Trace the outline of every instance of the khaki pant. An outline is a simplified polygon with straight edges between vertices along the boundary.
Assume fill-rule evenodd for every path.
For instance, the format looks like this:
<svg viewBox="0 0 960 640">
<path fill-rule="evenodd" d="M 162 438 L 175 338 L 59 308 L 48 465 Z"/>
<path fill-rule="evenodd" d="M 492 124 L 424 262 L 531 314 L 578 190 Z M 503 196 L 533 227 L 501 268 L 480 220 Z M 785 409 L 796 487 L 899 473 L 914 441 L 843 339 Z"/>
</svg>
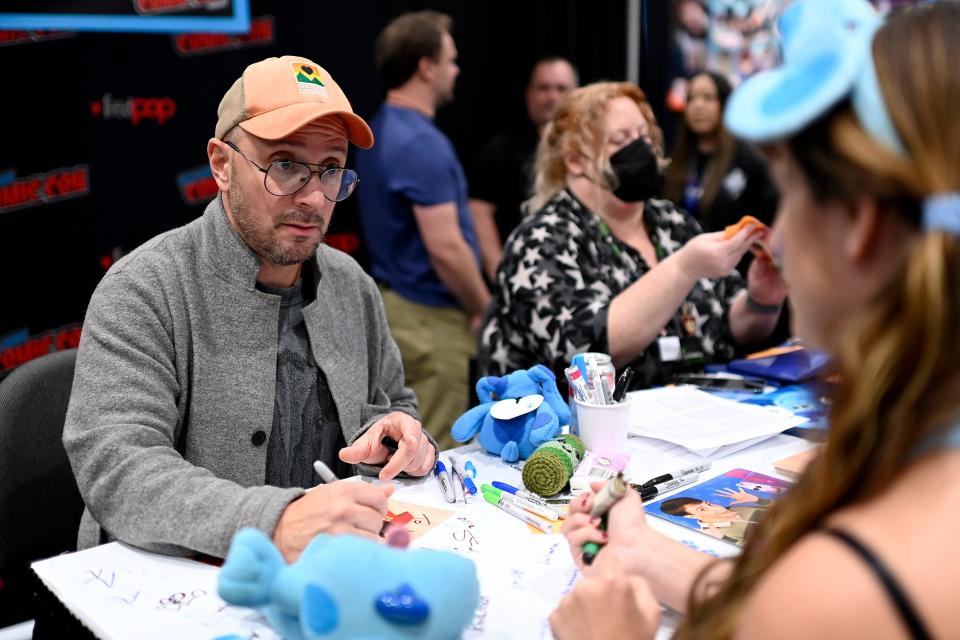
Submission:
<svg viewBox="0 0 960 640">
<path fill-rule="evenodd" d="M 476 351 L 476 338 L 468 330 L 468 315 L 459 309 L 426 306 L 406 300 L 394 291 L 381 286 L 381 292 L 391 333 L 401 352 L 406 384 L 414 390 L 419 402 L 419 410 L 424 428 L 437 440 L 442 450 L 460 445 L 449 436 L 452 423 L 468 409 L 468 360 Z"/>
</svg>

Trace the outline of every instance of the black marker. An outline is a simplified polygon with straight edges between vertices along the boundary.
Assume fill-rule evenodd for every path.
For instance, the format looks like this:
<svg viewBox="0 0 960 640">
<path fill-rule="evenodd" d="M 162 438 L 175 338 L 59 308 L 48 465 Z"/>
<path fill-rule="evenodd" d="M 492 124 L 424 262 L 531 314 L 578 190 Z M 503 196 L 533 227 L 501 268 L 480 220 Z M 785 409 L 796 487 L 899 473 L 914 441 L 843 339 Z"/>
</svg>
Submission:
<svg viewBox="0 0 960 640">
<path fill-rule="evenodd" d="M 628 365 L 621 374 L 615 386 L 613 394 L 613 401 L 617 403 L 621 402 L 627 391 L 634 376 L 635 372 L 633 368 Z"/>
<path fill-rule="evenodd" d="M 381 444 L 389 450 L 390 452 L 395 453 L 398 449 L 399 445 L 398 442 L 389 436 L 384 436 L 381 440 Z"/>
<path fill-rule="evenodd" d="M 692 474 L 698 474 L 709 469 L 712 466 L 710 462 L 703 464 L 697 465 L 676 470 L 670 473 L 661 475 L 646 481 L 639 486 L 641 487 L 647 487 L 663 483 L 675 479 Z"/>
<path fill-rule="evenodd" d="M 634 489 L 640 493 L 641 500 L 645 502 L 653 498 L 662 493 L 665 493 L 677 488 L 692 484 L 698 480 L 698 474 L 691 474 L 659 484 L 648 486 L 642 486 L 632 485 Z"/>
</svg>

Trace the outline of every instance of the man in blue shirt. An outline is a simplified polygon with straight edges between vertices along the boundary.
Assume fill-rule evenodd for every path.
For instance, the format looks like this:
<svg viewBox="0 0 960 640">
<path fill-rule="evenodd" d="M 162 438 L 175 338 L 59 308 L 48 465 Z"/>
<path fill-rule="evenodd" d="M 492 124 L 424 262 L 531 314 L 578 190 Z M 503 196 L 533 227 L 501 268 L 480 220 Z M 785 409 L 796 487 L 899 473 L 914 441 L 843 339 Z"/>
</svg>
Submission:
<svg viewBox="0 0 960 640">
<path fill-rule="evenodd" d="M 417 393 L 424 426 L 443 447 L 454 444 L 449 434 L 451 424 L 467 407 L 468 360 L 475 350 L 475 333 L 490 296 L 481 274 L 479 251 L 468 205 L 465 174 L 450 140 L 437 128 L 433 120 L 437 107 L 452 100 L 458 69 L 450 17 L 430 10 L 399 16 L 384 29 L 376 43 L 376 62 L 388 93 L 386 101 L 370 123 L 378 143 L 375 149 L 358 154 L 357 165 L 364 184 L 359 192 L 359 206 L 374 277 L 380 282 L 392 334 L 401 351 L 407 384 Z"/>
</svg>

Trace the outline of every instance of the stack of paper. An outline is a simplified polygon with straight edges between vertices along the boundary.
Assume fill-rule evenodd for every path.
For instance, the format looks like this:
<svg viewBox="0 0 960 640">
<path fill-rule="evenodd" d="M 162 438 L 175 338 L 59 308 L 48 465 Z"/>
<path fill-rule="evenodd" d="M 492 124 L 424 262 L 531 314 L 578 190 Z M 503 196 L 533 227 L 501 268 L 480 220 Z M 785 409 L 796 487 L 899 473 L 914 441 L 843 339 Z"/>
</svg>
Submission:
<svg viewBox="0 0 960 640">
<path fill-rule="evenodd" d="M 58 556 L 33 563 L 31 569 L 77 620 L 97 637 L 104 639 L 136 638 L 150 640 L 209 640 L 216 637 L 258 638 L 264 640 L 281 640 L 256 610 L 228 605 L 217 595 L 218 568 L 190 560 L 149 553 L 115 542 L 74 553 Z"/>
<path fill-rule="evenodd" d="M 744 404 L 718 397 L 689 386 L 674 386 L 629 393 L 631 404 L 630 434 L 657 439 L 681 446 L 703 457 L 722 457 L 808 421 L 779 408 Z"/>
</svg>

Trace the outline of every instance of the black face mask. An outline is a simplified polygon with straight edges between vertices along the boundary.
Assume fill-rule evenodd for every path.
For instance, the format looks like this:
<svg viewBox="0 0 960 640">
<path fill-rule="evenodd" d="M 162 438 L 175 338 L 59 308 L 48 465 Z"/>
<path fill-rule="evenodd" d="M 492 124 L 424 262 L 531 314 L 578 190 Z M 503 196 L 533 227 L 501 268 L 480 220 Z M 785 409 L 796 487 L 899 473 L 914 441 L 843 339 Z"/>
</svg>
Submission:
<svg viewBox="0 0 960 640">
<path fill-rule="evenodd" d="M 625 202 L 640 202 L 659 195 L 661 191 L 662 183 L 659 165 L 655 154 L 649 144 L 643 138 L 639 138 L 618 151 L 610 157 L 610 163 L 617 180 L 613 182 L 619 186 L 612 191 L 616 197 Z"/>
</svg>

